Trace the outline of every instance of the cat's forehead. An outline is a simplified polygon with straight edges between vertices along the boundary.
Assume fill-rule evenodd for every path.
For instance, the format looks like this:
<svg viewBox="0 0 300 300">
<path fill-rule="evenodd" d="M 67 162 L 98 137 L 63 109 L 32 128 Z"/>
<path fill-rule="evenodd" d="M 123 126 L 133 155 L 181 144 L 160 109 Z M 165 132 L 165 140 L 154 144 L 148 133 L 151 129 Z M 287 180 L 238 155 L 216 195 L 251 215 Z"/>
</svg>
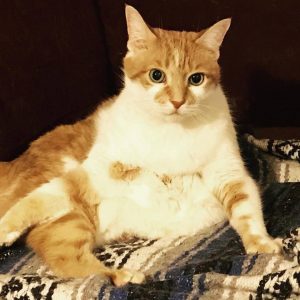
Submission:
<svg viewBox="0 0 300 300">
<path fill-rule="evenodd" d="M 212 61 L 212 59 L 209 50 L 196 43 L 196 41 L 201 35 L 201 33 L 181 31 L 174 31 L 159 29 L 153 29 L 153 31 L 158 38 L 149 50 L 152 53 L 149 56 L 149 60 L 154 60 L 164 68 L 175 68 L 183 70 L 181 71 L 206 67 L 209 67 L 209 63 L 216 63 Z"/>
<path fill-rule="evenodd" d="M 195 32 L 179 31 L 167 30 L 159 28 L 152 28 L 152 30 L 158 38 L 160 41 L 162 43 L 169 46 L 183 47 L 188 45 L 192 46 L 195 42 L 201 35 L 201 33 Z"/>
<path fill-rule="evenodd" d="M 124 59 L 124 69 L 127 75 L 131 78 L 137 77 L 148 72 L 154 68 L 158 68 L 170 74 L 175 74 L 185 76 L 194 72 L 202 72 L 217 77 L 219 73 L 219 67 L 216 60 L 210 50 L 200 45 L 195 41 L 201 36 L 201 32 L 172 31 L 161 29 L 151 28 L 157 39 L 148 43 L 146 48 L 144 48 L 140 51 L 132 52 L 133 53 L 128 52 Z"/>
</svg>

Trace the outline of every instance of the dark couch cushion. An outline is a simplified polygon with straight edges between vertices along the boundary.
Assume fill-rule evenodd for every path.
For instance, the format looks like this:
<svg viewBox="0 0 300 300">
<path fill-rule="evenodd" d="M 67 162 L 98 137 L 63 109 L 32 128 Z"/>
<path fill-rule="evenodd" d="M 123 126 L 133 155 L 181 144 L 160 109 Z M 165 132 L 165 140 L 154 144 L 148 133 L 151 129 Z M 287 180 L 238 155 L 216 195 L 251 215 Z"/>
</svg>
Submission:
<svg viewBox="0 0 300 300">
<path fill-rule="evenodd" d="M 30 0 L 26 1 L 2 1 L 0 12 L 0 112 L 0 160 L 8 160 L 13 158 L 24 150 L 30 141 L 34 139 L 47 130 L 62 122 L 71 122 L 87 114 L 101 98 L 111 93 L 109 69 L 98 12 L 93 1 L 45 1 Z"/>
<path fill-rule="evenodd" d="M 120 70 L 122 58 L 126 51 L 126 42 L 127 36 L 124 12 L 124 0 L 54 1 L 29 1 L 2 1 L 0 12 L 0 160 L 10 160 L 22 152 L 33 139 L 60 123 L 72 122 L 90 112 L 101 99 L 116 92 L 120 87 Z M 150 25 L 177 30 L 198 30 L 209 26 L 218 20 L 229 16 L 233 18 L 232 26 L 225 40 L 222 49 L 221 62 L 223 73 L 223 85 L 232 105 L 237 123 L 266 128 L 293 127 L 296 133 L 300 124 L 298 113 L 300 109 L 299 92 L 300 42 L 299 38 L 300 26 L 298 15 L 300 8 L 300 2 L 295 0 L 240 1 L 236 0 L 221 1 L 211 0 L 202 1 L 196 0 L 165 1 L 155 0 L 131 0 L 127 2 L 138 9 Z"/>
</svg>

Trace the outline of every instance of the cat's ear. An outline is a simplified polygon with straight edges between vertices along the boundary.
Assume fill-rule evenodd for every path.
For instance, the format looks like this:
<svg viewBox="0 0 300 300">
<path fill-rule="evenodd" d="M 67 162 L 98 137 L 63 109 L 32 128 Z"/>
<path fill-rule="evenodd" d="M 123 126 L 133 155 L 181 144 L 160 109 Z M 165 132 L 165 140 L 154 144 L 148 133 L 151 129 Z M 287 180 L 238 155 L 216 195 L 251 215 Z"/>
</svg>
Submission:
<svg viewBox="0 0 300 300">
<path fill-rule="evenodd" d="M 215 53 L 217 60 L 219 57 L 219 49 L 223 41 L 225 35 L 229 28 L 231 23 L 231 19 L 227 18 L 220 21 L 216 23 L 205 31 L 196 41 L 196 43 L 204 45 Z"/>
<path fill-rule="evenodd" d="M 147 45 L 152 41 L 156 39 L 156 35 L 152 32 L 144 21 L 142 17 L 136 9 L 131 6 L 127 5 L 126 6 L 125 10 L 127 25 L 128 35 L 128 39 L 127 46 L 129 51 L 134 51 L 147 48 Z"/>
</svg>

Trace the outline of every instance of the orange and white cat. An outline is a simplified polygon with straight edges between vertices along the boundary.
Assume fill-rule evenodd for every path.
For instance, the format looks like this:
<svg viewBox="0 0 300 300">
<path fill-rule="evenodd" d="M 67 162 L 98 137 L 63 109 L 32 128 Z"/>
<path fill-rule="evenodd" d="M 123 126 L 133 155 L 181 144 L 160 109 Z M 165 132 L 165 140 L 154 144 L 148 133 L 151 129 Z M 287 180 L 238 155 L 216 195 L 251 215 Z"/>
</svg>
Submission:
<svg viewBox="0 0 300 300">
<path fill-rule="evenodd" d="M 136 271 L 108 269 L 91 252 L 95 246 L 129 235 L 151 238 L 170 236 L 188 235 L 228 218 L 231 224 L 239 234 L 248 253 L 261 252 L 280 253 L 280 244 L 268 235 L 264 224 L 258 188 L 247 172 L 241 158 L 227 101 L 220 84 L 219 49 L 230 24 L 230 19 L 223 20 L 200 32 L 180 32 L 149 28 L 134 8 L 126 5 L 126 13 L 128 32 L 128 51 L 124 59 L 124 87 L 120 94 L 101 105 L 91 116 L 73 125 L 61 126 L 34 141 L 26 152 L 14 161 L 0 164 L 0 243 L 11 244 L 29 227 L 28 243 L 57 275 L 65 277 L 76 277 L 99 274 L 110 277 L 116 285 L 143 281 L 144 275 Z"/>
</svg>

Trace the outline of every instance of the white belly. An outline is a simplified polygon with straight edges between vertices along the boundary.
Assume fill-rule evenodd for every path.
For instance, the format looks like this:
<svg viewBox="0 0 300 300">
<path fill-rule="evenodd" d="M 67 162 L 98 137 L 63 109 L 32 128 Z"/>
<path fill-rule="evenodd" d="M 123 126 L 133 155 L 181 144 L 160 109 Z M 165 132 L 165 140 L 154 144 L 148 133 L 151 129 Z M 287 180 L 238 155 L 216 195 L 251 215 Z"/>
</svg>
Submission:
<svg viewBox="0 0 300 300">
<path fill-rule="evenodd" d="M 207 227 L 224 220 L 225 214 L 219 202 L 208 192 L 201 179 L 198 175 L 190 175 L 177 177 L 173 178 L 171 183 L 165 184 L 155 173 L 143 171 L 140 176 L 132 181 L 116 180 L 106 177 L 99 181 L 99 194 L 101 201 L 98 209 L 99 225 L 98 243 L 115 239 L 126 233 L 152 239 L 171 235 L 176 236 L 189 235 L 194 233 L 202 228 Z"/>
<path fill-rule="evenodd" d="M 150 121 L 141 117 L 135 113 L 131 114 L 125 104 L 125 110 L 118 110 L 123 105 L 115 106 L 99 115 L 98 134 L 96 141 L 83 165 L 90 177 L 93 187 L 99 195 L 100 203 L 98 211 L 99 223 L 99 242 L 119 238 L 124 232 L 148 238 L 157 238 L 172 235 L 187 235 L 192 234 L 200 229 L 222 221 L 226 216 L 220 204 L 206 188 L 198 175 L 181 175 L 184 174 L 193 174 L 200 171 L 207 162 L 213 158 L 219 146 L 227 123 L 222 119 L 209 122 L 197 127 L 185 128 L 179 123 L 165 123 Z M 110 164 L 119 162 L 143 169 L 142 174 L 132 181 L 113 180 L 109 175 Z M 155 173 L 172 175 L 174 179 L 170 185 L 165 185 Z"/>
</svg>

